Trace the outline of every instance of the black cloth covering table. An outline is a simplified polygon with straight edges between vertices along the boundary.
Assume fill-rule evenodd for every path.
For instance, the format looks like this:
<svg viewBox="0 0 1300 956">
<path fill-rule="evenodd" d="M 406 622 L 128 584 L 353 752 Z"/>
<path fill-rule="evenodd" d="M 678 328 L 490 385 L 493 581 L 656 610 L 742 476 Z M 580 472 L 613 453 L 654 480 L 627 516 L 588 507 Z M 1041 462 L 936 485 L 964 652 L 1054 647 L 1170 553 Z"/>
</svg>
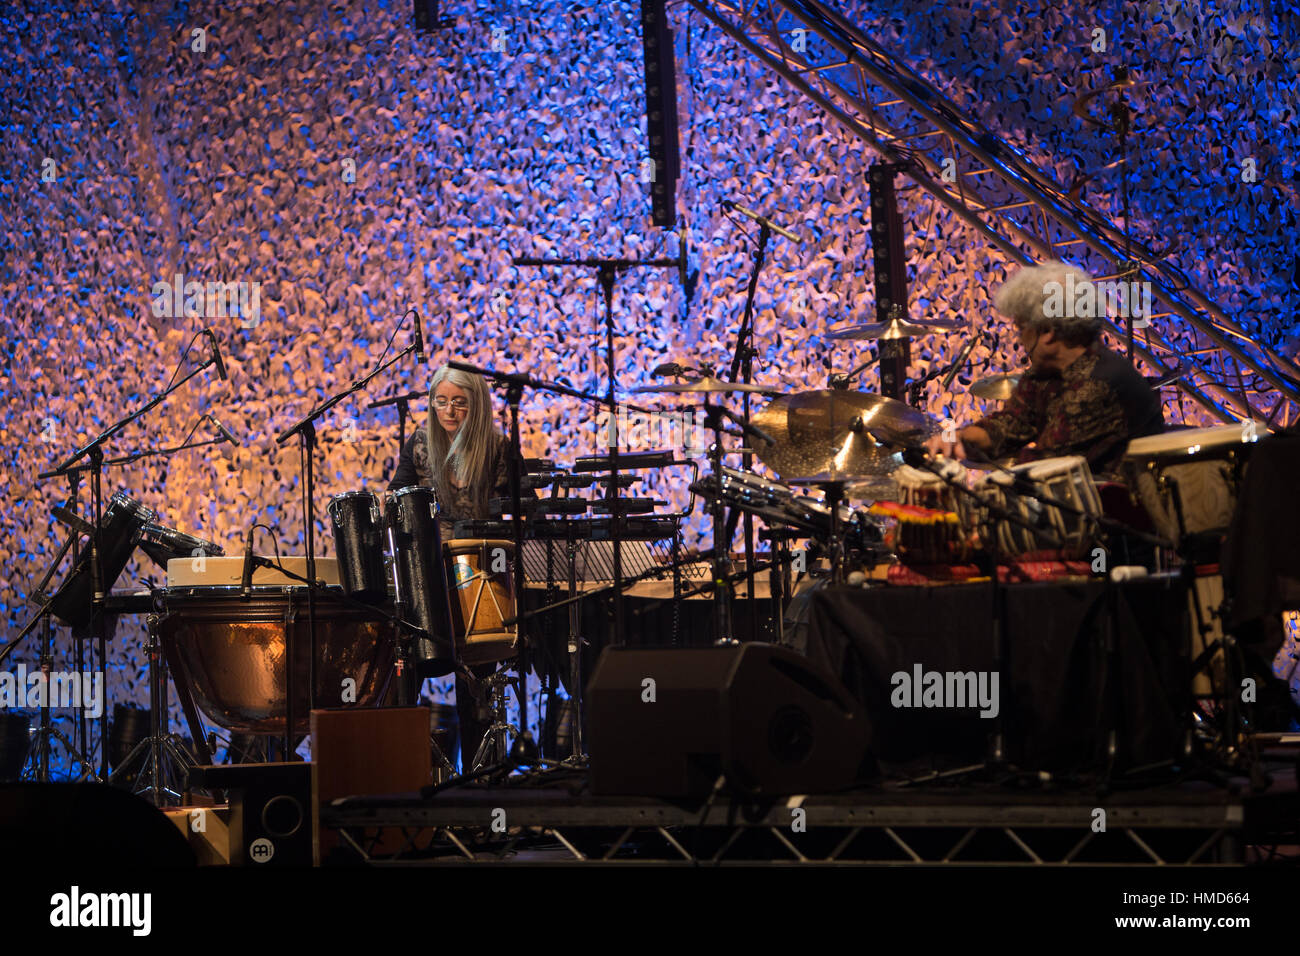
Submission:
<svg viewBox="0 0 1300 956">
<path fill-rule="evenodd" d="M 1006 759 L 1023 768 L 1058 770 L 1105 769 L 1108 730 L 1117 732 L 1116 771 L 1174 760 L 1181 750 L 1190 698 L 1186 585 L 1175 577 L 1163 575 L 1109 586 L 1103 580 L 1002 586 L 998 593 L 1006 605 L 1003 661 L 998 677 L 999 705 L 1005 719 Z M 980 761 L 996 721 L 979 716 L 979 709 L 893 707 L 893 675 L 922 665 L 924 671 L 991 672 L 995 669 L 992 583 L 932 587 L 826 588 L 812 594 L 805 654 L 840 677 L 851 694 L 865 706 L 872 727 L 872 750 L 881 761 L 903 764 L 928 756 Z"/>
</svg>

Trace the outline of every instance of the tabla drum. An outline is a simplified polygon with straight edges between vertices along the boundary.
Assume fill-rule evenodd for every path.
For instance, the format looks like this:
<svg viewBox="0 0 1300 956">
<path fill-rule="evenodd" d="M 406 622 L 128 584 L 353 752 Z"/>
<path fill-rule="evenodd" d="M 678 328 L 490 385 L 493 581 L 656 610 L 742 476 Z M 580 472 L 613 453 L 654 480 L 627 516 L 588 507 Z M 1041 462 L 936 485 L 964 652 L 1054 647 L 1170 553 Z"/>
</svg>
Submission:
<svg viewBox="0 0 1300 956">
<path fill-rule="evenodd" d="M 518 626 L 502 623 L 516 614 L 512 572 L 515 548 L 512 541 L 493 539 L 453 539 L 445 543 L 448 584 L 452 591 L 451 611 L 458 656 L 462 663 L 471 666 L 504 660 L 516 655 Z"/>
<path fill-rule="evenodd" d="M 344 593 L 357 600 L 372 603 L 380 601 L 387 596 L 384 554 L 384 530 L 379 500 L 370 491 L 355 491 L 331 497 L 328 507 Z"/>
<path fill-rule="evenodd" d="M 1217 541 L 1227 530 L 1235 510 L 1238 489 L 1249 453 L 1263 430 L 1251 421 L 1239 424 L 1169 432 L 1135 439 L 1129 443 L 1123 462 L 1124 471 L 1134 495 L 1146 510 L 1159 534 L 1171 543 L 1180 544 L 1188 536 L 1202 535 Z M 1210 558 L 1217 561 L 1217 554 L 1211 550 Z"/>
<path fill-rule="evenodd" d="M 306 587 L 257 586 L 246 599 L 238 587 L 200 586 L 161 589 L 156 594 L 160 610 L 159 635 L 173 648 L 180 673 L 173 675 L 191 690 L 196 704 L 215 724 L 237 733 L 283 734 L 287 712 L 287 647 L 291 628 L 294 645 L 294 723 L 296 732 L 308 732 L 310 719 L 308 686 L 311 645 Z M 316 707 L 376 706 L 392 663 L 391 626 L 376 611 L 344 601 L 340 588 L 324 587 L 316 592 Z"/>
<path fill-rule="evenodd" d="M 1103 513 L 1102 503 L 1086 459 L 1081 456 L 1065 456 L 1026 463 L 986 475 L 977 486 L 977 491 L 998 508 L 1020 518 L 1016 522 L 991 510 L 987 516 L 988 534 L 995 536 L 996 547 L 1006 556 L 1019 557 L 1043 551 L 1058 553 L 1063 559 L 1078 559 L 1087 555 L 1097 539 L 1099 519 Z"/>
<path fill-rule="evenodd" d="M 898 521 L 895 546 L 900 561 L 906 564 L 937 565 L 960 563 L 967 559 L 969 550 L 965 528 L 969 511 L 967 496 L 955 490 L 938 474 L 903 464 L 890 475 L 897 486 L 900 502 L 905 507 L 892 514 Z M 941 459 L 940 467 L 949 480 L 963 484 L 967 481 L 967 471 L 959 462 Z"/>
<path fill-rule="evenodd" d="M 435 490 L 425 487 L 409 487 L 389 494 L 385 507 L 385 524 L 395 581 L 395 601 L 401 617 L 424 631 L 424 635 L 412 641 L 411 660 L 419 678 L 440 677 L 455 669 L 455 646 L 439 525 L 440 509 Z"/>
</svg>

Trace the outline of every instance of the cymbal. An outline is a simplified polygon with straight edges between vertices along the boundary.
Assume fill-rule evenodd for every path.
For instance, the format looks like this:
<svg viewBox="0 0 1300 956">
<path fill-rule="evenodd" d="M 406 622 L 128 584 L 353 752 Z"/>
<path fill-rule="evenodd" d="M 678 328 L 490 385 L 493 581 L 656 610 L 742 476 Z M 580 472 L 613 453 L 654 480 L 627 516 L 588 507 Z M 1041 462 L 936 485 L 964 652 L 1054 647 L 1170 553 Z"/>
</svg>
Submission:
<svg viewBox="0 0 1300 956">
<path fill-rule="evenodd" d="M 1005 400 L 1011 396 L 1021 377 L 1020 373 L 1001 373 L 979 379 L 972 384 L 969 390 L 971 394 L 978 398 L 989 400 Z"/>
<path fill-rule="evenodd" d="M 938 422 L 930 416 L 899 401 L 871 393 L 827 389 L 782 395 L 751 416 L 751 422 L 774 439 L 774 444 L 755 442 L 755 454 L 783 479 L 804 478 L 825 472 L 846 476 L 845 480 L 890 474 L 902 463 L 901 454 L 882 447 L 865 431 L 853 431 L 850 426 L 860 420 L 865 428 L 882 430 L 900 437 L 916 438 L 938 431 Z"/>
<path fill-rule="evenodd" d="M 864 474 L 857 474 L 846 472 L 825 471 L 804 477 L 788 479 L 786 483 L 794 487 L 820 487 L 832 482 L 839 482 L 849 485 L 858 486 L 872 483 L 879 480 L 880 475 Z"/>
<path fill-rule="evenodd" d="M 631 389 L 631 393 L 638 394 L 660 393 L 666 394 L 745 392 L 767 394 L 779 394 L 781 389 L 742 383 L 727 382 L 710 376 L 706 376 L 690 382 L 643 386 Z"/>
<path fill-rule="evenodd" d="M 909 321 L 896 317 L 888 322 L 881 322 L 848 327 L 830 332 L 827 337 L 833 340 L 892 339 L 930 334 L 936 331 L 957 329 L 963 327 L 963 323 L 956 320 L 924 319 Z"/>
</svg>

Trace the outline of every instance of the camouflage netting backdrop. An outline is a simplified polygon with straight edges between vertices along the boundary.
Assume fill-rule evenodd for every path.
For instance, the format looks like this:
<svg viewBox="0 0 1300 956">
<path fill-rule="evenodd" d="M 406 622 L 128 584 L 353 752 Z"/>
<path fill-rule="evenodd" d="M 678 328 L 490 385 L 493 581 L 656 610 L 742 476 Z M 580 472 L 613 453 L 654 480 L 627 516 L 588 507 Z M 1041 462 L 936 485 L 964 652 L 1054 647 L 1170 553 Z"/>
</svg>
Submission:
<svg viewBox="0 0 1300 956">
<path fill-rule="evenodd" d="M 638 3 L 444 3 L 455 25 L 430 35 L 414 30 L 410 2 L 22 2 L 0 11 L 0 313 L 5 343 L 0 600 L 5 635 L 12 639 L 32 612 L 28 600 L 62 532 L 49 512 L 68 492 L 65 481 L 37 483 L 39 472 L 163 388 L 197 329 L 215 327 L 231 379 L 205 372 L 113 442 L 108 454 L 178 444 L 205 411 L 220 417 L 244 442 L 111 470 L 104 494 L 123 489 L 174 526 L 237 550 L 254 519 L 272 526 L 281 553 L 303 553 L 297 446 L 273 438 L 312 406 L 372 369 L 409 306 L 423 311 L 435 363 L 449 357 L 560 378 L 581 389 L 605 390 L 597 280 L 581 270 L 516 270 L 512 254 L 676 256 L 676 234 L 650 226 Z M 841 10 L 1061 182 L 1092 175 L 1085 199 L 1112 217 L 1119 209 L 1111 142 L 1071 114 L 1072 102 L 1126 62 L 1148 85 L 1135 90 L 1134 226 L 1253 334 L 1294 355 L 1297 293 L 1296 165 L 1300 19 L 1272 4 L 905 2 L 840 5 Z M 619 387 L 648 384 L 652 367 L 670 359 L 725 368 L 744 299 L 753 232 L 720 211 L 722 198 L 748 201 L 805 236 L 802 246 L 775 240 L 757 292 L 757 379 L 787 390 L 824 387 L 830 366 L 844 371 L 870 354 L 868 346 L 831 348 L 824 333 L 833 322 L 875 316 L 865 170 L 877 157 L 684 3 L 669 10 L 676 33 L 682 174 L 677 203 L 688 227 L 698 286 L 687 304 L 674 271 L 633 270 L 619 278 L 616 300 Z M 1003 347 L 972 354 L 977 373 L 1017 368 L 1012 340 L 988 304 L 1007 262 L 919 189 L 902 189 L 914 314 L 995 325 Z M 429 370 L 407 362 L 319 423 L 317 535 L 322 554 L 334 551 L 323 506 L 334 493 L 384 486 L 396 460 L 397 415 L 365 409 L 371 399 L 425 387 Z M 567 462 L 598 447 L 593 416 L 583 405 L 529 393 L 522 408 L 525 451 Z M 173 316 L 153 287 L 181 280 L 257 284 L 258 316 Z M 109 701 L 148 703 L 141 618 L 122 618 L 111 648 Z M 964 391 L 929 388 L 929 411 L 963 420 L 983 408 Z M 914 375 L 955 352 L 964 335 L 916 339 Z M 144 560 L 129 565 L 118 587 L 162 576 Z M 1171 399 L 1167 418 L 1205 424 L 1192 407 Z M 680 504 L 686 483 L 678 476 L 660 490 Z M 1257 183 L 1240 181 L 1245 157 L 1259 168 Z M 1105 53 L 1092 48 L 1097 26 L 1111 37 Z M 59 628 L 59 661 L 68 661 L 67 629 Z M 14 658 L 34 663 L 34 642 Z M 184 370 L 206 353 L 200 339 Z"/>
</svg>

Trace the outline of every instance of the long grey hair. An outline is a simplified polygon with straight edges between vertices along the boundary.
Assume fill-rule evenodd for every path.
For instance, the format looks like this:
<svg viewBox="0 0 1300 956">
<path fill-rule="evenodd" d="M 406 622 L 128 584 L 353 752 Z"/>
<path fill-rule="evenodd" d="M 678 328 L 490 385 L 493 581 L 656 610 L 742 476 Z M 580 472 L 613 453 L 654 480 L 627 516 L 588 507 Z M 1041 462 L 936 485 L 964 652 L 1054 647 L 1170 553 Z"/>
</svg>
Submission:
<svg viewBox="0 0 1300 956">
<path fill-rule="evenodd" d="M 474 501 L 476 511 L 475 518 L 485 516 L 495 474 L 490 473 L 498 439 L 493 423 L 491 395 L 487 382 L 480 376 L 443 365 L 436 370 L 430 382 L 426 438 L 433 481 L 440 500 L 446 508 L 454 500 L 451 479 L 462 487 L 468 487 Z M 451 440 L 438 420 L 433 402 L 436 388 L 445 381 L 460 388 L 467 394 L 469 405 L 466 417 Z"/>
</svg>

